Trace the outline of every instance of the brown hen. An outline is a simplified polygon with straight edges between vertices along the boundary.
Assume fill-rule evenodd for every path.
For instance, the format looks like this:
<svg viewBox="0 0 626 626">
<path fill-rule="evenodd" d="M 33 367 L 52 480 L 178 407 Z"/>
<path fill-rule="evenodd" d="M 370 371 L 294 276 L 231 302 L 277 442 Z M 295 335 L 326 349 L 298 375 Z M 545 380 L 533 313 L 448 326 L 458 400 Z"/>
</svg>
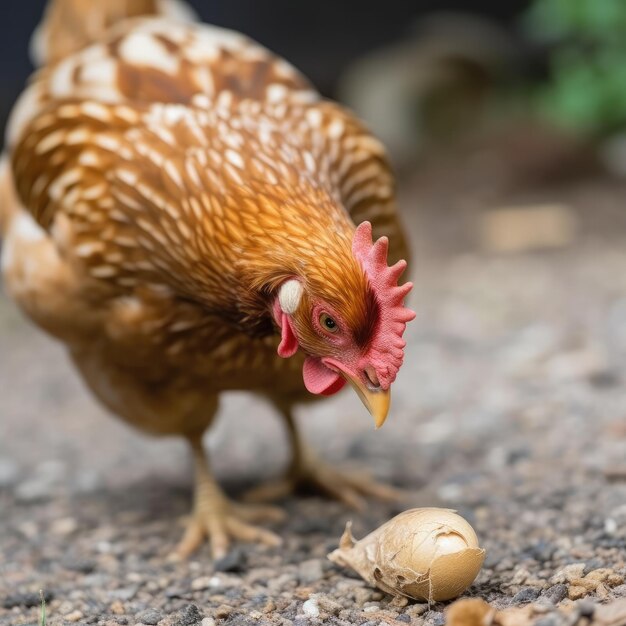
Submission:
<svg viewBox="0 0 626 626">
<path fill-rule="evenodd" d="M 254 497 L 279 497 L 306 481 L 356 506 L 363 495 L 392 496 L 394 490 L 326 468 L 304 449 L 292 416 L 292 406 L 310 392 L 329 395 L 350 381 L 380 426 L 387 415 L 390 385 L 402 363 L 404 326 L 414 315 L 401 304 L 411 284 L 396 285 L 406 263 L 387 266 L 387 238 L 372 243 L 371 234 L 387 236 L 392 261 L 406 256 L 405 240 L 395 212 L 394 184 L 382 147 L 348 111 L 321 99 L 297 70 L 240 34 L 183 20 L 186 14 L 178 4 L 145 0 L 55 0 L 33 46 L 43 65 L 13 110 L 1 172 L 0 229 L 4 236 L 2 267 L 7 291 L 32 320 L 62 341 L 91 390 L 112 411 L 133 426 L 158 435 L 181 435 L 189 439 L 196 465 L 194 512 L 176 554 L 186 557 L 208 536 L 215 556 L 224 554 L 232 538 L 276 544 L 277 536 L 252 524 L 279 518 L 278 510 L 267 505 L 230 503 L 212 477 L 200 440 L 212 421 L 222 390 L 251 390 L 271 399 L 286 420 L 294 455 L 287 477 L 258 491 Z"/>
</svg>

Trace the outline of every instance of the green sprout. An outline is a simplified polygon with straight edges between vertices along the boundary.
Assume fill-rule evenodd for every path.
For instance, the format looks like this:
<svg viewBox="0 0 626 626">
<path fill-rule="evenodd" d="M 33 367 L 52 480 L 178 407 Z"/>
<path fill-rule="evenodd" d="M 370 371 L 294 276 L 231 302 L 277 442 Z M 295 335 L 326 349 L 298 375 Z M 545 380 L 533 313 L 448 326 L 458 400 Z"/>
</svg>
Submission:
<svg viewBox="0 0 626 626">
<path fill-rule="evenodd" d="M 46 604 L 44 595 L 43 590 L 40 590 L 41 607 L 40 612 L 39 626 L 46 626 L 47 622 L 46 611 Z"/>
</svg>

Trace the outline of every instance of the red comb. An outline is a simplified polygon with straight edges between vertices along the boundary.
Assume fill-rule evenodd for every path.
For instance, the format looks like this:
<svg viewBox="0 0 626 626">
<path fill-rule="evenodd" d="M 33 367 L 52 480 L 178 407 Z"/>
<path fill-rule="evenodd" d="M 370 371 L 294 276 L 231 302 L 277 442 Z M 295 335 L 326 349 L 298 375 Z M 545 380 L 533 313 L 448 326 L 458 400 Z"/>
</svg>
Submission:
<svg viewBox="0 0 626 626">
<path fill-rule="evenodd" d="M 403 361 L 405 342 L 402 338 L 407 323 L 415 318 L 416 313 L 404 306 L 404 299 L 414 286 L 409 282 L 398 286 L 398 280 L 407 267 L 406 260 L 401 260 L 392 266 L 387 265 L 388 241 L 387 237 L 382 237 L 374 243 L 372 239 L 372 225 L 367 221 L 360 224 L 355 231 L 352 246 L 353 255 L 360 262 L 380 307 L 378 325 L 366 356 L 368 364 L 375 368 L 381 387 L 386 390 L 394 380 Z"/>
</svg>

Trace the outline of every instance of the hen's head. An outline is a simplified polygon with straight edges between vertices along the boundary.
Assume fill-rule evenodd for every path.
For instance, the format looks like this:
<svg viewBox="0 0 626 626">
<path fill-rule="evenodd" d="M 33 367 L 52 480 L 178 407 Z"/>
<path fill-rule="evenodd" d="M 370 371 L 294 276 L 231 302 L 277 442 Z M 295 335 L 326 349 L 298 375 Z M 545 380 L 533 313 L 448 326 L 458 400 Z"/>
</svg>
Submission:
<svg viewBox="0 0 626 626">
<path fill-rule="evenodd" d="M 384 237 L 373 243 L 371 223 L 365 221 L 355 231 L 352 243 L 353 273 L 345 272 L 340 277 L 327 276 L 325 281 L 311 281 L 304 277 L 294 276 L 281 284 L 273 306 L 274 317 L 281 331 L 281 340 L 278 350 L 279 355 L 286 358 L 292 356 L 300 347 L 307 355 L 303 369 L 304 384 L 311 393 L 329 395 L 338 392 L 348 381 L 373 415 L 378 428 L 385 422 L 390 402 L 390 387 L 403 361 L 405 343 L 402 337 L 407 323 L 415 317 L 415 313 L 403 305 L 404 298 L 412 288 L 411 282 L 398 286 L 398 280 L 406 267 L 406 261 L 400 261 L 391 267 L 387 265 L 388 240 Z"/>
</svg>

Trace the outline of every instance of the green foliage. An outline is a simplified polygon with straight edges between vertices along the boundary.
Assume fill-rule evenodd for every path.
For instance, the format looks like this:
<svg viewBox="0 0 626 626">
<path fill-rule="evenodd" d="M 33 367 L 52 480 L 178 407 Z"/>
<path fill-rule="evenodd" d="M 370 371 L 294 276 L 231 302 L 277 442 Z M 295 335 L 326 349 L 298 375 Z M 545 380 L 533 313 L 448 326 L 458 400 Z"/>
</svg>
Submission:
<svg viewBox="0 0 626 626">
<path fill-rule="evenodd" d="M 544 38 L 563 37 L 577 37 L 591 41 L 602 42 L 622 40 L 626 27 L 626 3 L 622 0 L 535 0 L 527 16 L 528 23 L 533 32 Z"/>
<path fill-rule="evenodd" d="M 535 0 L 526 18 L 526 25 L 532 36 L 553 46 L 550 56 L 550 79 L 548 83 L 540 86 L 533 97 L 534 104 L 540 113 L 555 123 L 588 135 L 603 135 L 626 127 L 626 0 Z"/>
</svg>

